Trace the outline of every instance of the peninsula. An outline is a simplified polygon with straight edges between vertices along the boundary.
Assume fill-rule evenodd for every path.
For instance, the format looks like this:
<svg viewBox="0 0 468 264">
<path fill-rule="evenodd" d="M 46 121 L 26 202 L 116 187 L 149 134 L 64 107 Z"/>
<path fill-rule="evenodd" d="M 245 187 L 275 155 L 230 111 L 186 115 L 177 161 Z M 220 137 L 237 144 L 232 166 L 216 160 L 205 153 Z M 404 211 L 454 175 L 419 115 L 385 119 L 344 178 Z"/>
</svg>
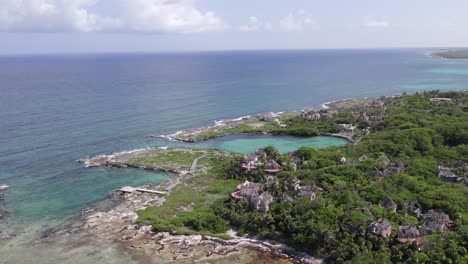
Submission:
<svg viewBox="0 0 468 264">
<path fill-rule="evenodd" d="M 83 229 L 120 242 L 124 248 L 149 262 L 168 263 L 175 261 L 182 263 L 201 262 L 237 262 L 252 263 L 260 260 L 271 263 L 370 263 L 465 263 L 468 259 L 468 92 L 443 92 L 434 91 L 407 95 L 335 102 L 318 111 L 304 111 L 252 116 L 224 122 L 209 128 L 189 130 L 172 135 L 173 139 L 193 141 L 235 133 L 265 133 L 309 136 L 325 134 L 347 136 L 356 143 L 343 146 L 315 149 L 304 147 L 290 153 L 280 153 L 272 145 L 246 155 L 216 150 L 205 150 L 185 148 L 153 148 L 80 160 L 88 166 L 130 167 L 174 172 L 176 177 L 157 186 L 147 185 L 143 189 L 159 191 L 165 194 L 119 190 L 112 193 L 111 197 L 120 202 L 113 208 L 105 211 L 97 209 L 83 214 Z"/>
<path fill-rule="evenodd" d="M 351 142 L 355 140 L 359 140 L 363 131 L 351 126 L 351 120 L 360 118 L 355 113 L 365 112 L 364 109 L 368 110 L 362 118 L 376 121 L 383 118 L 386 114 L 383 107 L 383 103 L 380 99 L 366 98 L 359 99 L 347 99 L 325 103 L 321 110 L 308 110 L 271 113 L 250 115 L 234 119 L 216 121 L 215 125 L 211 126 L 180 131 L 169 135 L 163 135 L 162 137 L 180 141 L 190 142 L 194 142 L 227 135 L 244 133 L 247 134 L 266 134 L 281 135 L 304 136 L 316 136 L 320 135 L 341 137 L 347 139 Z"/>
</svg>

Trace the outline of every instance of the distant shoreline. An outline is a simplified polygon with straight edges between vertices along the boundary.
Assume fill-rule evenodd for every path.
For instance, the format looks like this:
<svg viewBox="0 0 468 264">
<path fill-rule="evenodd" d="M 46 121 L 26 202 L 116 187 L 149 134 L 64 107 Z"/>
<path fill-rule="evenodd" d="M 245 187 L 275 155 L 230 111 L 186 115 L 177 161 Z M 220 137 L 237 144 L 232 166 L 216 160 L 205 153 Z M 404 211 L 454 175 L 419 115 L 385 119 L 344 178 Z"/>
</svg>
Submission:
<svg viewBox="0 0 468 264">
<path fill-rule="evenodd" d="M 468 59 L 468 49 L 461 49 L 459 50 L 452 50 L 437 52 L 431 54 L 432 57 L 435 57 L 449 59 Z"/>
</svg>

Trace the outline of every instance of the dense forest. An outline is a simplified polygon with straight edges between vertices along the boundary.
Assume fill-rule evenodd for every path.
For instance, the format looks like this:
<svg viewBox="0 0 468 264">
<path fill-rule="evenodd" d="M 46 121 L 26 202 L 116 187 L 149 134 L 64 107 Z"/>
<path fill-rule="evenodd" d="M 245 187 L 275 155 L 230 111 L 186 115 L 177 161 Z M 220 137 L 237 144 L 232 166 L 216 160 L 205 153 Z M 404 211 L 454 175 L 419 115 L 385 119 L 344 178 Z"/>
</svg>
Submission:
<svg viewBox="0 0 468 264">
<path fill-rule="evenodd" d="M 359 136 L 358 142 L 344 146 L 315 149 L 303 147 L 292 153 L 279 153 L 272 145 L 249 155 L 235 154 L 214 158 L 212 162 L 213 166 L 208 173 L 219 178 L 240 184 L 228 195 L 194 211 L 163 221 L 153 218 L 152 223 L 155 231 L 174 231 L 179 226 L 201 232 L 223 233 L 232 227 L 241 236 L 249 236 L 281 242 L 313 255 L 321 257 L 331 263 L 420 263 L 468 263 L 468 92 L 441 92 L 435 91 L 378 99 L 378 106 L 354 107 L 341 109 L 335 113 L 321 116 L 312 119 L 301 116 L 288 120 L 290 126 L 301 127 L 301 134 L 314 134 L 323 129 L 327 131 L 340 129 L 345 124 L 353 124 L 355 129 L 354 133 Z"/>
</svg>

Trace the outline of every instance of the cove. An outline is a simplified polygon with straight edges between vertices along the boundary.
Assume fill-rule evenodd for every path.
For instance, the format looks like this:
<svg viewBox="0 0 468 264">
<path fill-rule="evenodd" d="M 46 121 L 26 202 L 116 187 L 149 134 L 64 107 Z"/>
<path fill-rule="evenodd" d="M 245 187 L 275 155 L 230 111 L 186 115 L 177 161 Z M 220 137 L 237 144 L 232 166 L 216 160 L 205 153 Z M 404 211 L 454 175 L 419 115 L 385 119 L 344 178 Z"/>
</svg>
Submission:
<svg viewBox="0 0 468 264">
<path fill-rule="evenodd" d="M 280 152 L 285 153 L 296 150 L 302 146 L 313 147 L 318 147 L 337 146 L 349 144 L 349 141 L 343 138 L 327 136 L 301 137 L 277 135 L 260 135 L 238 134 L 234 134 L 195 143 L 184 143 L 178 142 L 175 144 L 171 144 L 171 146 L 181 146 L 199 148 L 214 148 L 233 152 L 244 153 L 249 153 L 261 148 L 271 145 L 277 148 Z"/>
</svg>

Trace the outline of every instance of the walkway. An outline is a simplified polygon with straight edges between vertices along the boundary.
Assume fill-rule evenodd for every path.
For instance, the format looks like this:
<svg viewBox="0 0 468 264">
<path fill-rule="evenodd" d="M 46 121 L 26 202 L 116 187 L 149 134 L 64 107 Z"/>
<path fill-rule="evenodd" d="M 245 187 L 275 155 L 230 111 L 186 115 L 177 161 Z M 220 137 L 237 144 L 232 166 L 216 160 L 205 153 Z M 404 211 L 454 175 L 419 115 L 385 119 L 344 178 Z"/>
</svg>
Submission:
<svg viewBox="0 0 468 264">
<path fill-rule="evenodd" d="M 192 164 L 191 164 L 190 168 L 187 172 L 187 173 L 191 173 L 190 174 L 195 171 L 197 164 L 198 160 L 204 157 L 208 156 L 208 154 L 205 154 L 193 160 Z"/>
<path fill-rule="evenodd" d="M 166 187 L 165 191 L 158 191 L 146 189 L 136 188 L 128 186 L 123 187 L 118 190 L 122 192 L 133 193 L 137 191 L 139 192 L 143 192 L 157 194 L 166 194 L 172 190 L 178 183 L 179 185 L 179 181 L 177 181 Z M 189 169 L 186 173 L 187 174 L 192 174 L 196 169 L 198 160 L 205 157 L 209 155 L 210 154 L 205 154 L 195 159 L 194 159 Z"/>
<path fill-rule="evenodd" d="M 123 192 L 132 193 L 137 192 L 135 191 L 142 192 L 157 194 L 166 194 L 166 192 L 153 190 L 139 188 L 129 187 L 131 186 L 126 186 L 119 189 L 119 191 Z"/>
</svg>

